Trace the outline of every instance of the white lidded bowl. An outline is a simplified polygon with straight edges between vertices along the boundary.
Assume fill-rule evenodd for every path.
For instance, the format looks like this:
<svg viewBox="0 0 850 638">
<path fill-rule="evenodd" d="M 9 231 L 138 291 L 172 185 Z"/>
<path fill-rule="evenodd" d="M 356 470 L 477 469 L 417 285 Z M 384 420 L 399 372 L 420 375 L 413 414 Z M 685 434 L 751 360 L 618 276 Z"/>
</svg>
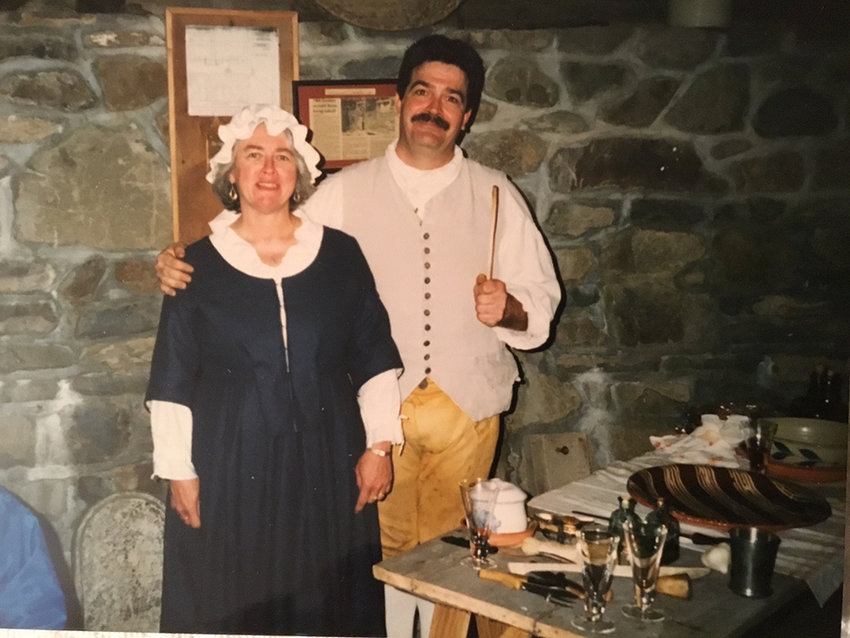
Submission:
<svg viewBox="0 0 850 638">
<path fill-rule="evenodd" d="M 488 481 L 488 485 L 497 490 L 498 494 L 491 525 L 491 531 L 496 534 L 507 534 L 521 532 L 527 530 L 527 518 L 525 504 L 528 496 L 523 490 L 509 482 L 496 478 Z"/>
</svg>

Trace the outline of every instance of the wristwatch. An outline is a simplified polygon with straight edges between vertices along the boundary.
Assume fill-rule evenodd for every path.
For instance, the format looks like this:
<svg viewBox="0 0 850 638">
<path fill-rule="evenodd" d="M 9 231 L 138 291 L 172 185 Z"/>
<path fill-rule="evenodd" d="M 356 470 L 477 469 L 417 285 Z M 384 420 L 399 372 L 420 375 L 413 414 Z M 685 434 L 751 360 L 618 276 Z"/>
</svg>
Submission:
<svg viewBox="0 0 850 638">
<path fill-rule="evenodd" d="M 389 456 L 389 452 L 383 450 L 378 448 L 371 447 L 367 449 L 378 456 L 383 457 Z"/>
</svg>

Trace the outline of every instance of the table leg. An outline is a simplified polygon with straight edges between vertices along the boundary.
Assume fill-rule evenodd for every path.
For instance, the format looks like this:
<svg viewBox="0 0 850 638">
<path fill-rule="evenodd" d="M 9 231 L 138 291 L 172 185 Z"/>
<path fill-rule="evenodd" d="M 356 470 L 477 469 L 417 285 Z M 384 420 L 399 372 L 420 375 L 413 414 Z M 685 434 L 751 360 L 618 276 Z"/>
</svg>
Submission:
<svg viewBox="0 0 850 638">
<path fill-rule="evenodd" d="M 471 616 L 470 612 L 436 603 L 430 632 L 429 634 L 430 638 L 466 638 L 468 631 Z"/>
<path fill-rule="evenodd" d="M 476 624 L 479 638 L 530 638 L 531 635 L 526 631 L 486 617 L 478 615 L 476 618 Z"/>
</svg>

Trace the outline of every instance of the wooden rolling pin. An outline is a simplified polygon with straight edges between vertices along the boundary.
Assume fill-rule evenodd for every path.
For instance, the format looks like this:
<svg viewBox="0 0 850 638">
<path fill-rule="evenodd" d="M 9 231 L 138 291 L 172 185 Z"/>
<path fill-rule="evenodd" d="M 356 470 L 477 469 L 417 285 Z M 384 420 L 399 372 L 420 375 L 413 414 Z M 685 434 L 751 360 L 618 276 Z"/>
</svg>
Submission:
<svg viewBox="0 0 850 638">
<path fill-rule="evenodd" d="M 548 541 L 537 539 L 532 536 L 523 540 L 521 547 L 524 554 L 531 555 L 547 554 L 559 557 L 574 563 L 580 563 L 580 558 L 577 547 L 573 545 L 566 545 L 552 541 Z"/>
</svg>

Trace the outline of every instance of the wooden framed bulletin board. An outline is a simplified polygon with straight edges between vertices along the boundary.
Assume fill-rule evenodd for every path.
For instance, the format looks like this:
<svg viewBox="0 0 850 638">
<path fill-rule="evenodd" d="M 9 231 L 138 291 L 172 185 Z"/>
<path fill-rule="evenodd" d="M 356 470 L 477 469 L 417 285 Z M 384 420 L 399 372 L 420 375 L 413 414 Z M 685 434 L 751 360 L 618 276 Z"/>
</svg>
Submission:
<svg viewBox="0 0 850 638">
<path fill-rule="evenodd" d="M 250 103 L 272 103 L 292 112 L 292 82 L 298 79 L 298 30 L 297 13 L 176 8 L 168 7 L 166 13 L 173 232 L 175 240 L 191 242 L 209 234 L 208 222 L 223 208 L 205 178 L 209 168 L 209 159 L 219 150 L 217 128 L 242 107 Z"/>
</svg>

